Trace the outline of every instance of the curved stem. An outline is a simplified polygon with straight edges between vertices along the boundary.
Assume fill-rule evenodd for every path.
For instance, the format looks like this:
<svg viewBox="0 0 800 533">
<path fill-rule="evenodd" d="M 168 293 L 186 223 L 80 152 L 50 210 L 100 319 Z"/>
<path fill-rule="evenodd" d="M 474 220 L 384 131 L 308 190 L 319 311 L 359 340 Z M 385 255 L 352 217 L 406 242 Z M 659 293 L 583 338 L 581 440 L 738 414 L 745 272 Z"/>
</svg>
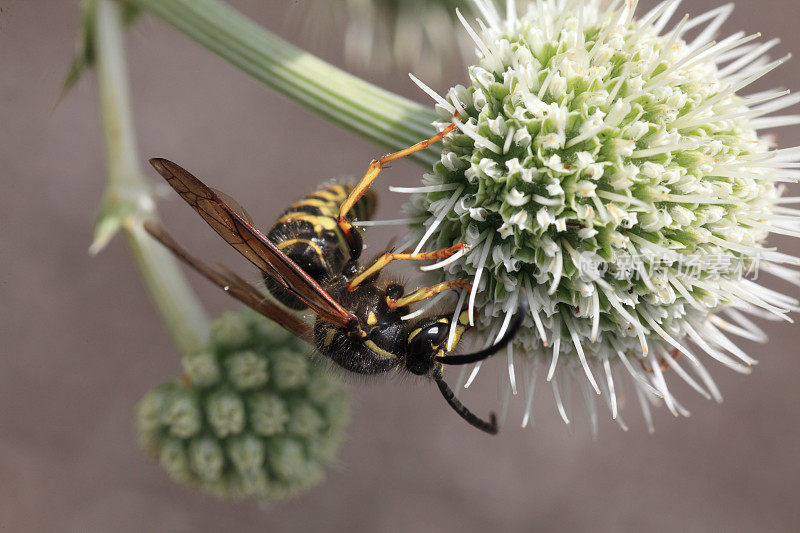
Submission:
<svg viewBox="0 0 800 533">
<path fill-rule="evenodd" d="M 140 172 L 138 162 L 139 158 L 129 103 L 128 80 L 123 39 L 124 31 L 120 5 L 111 0 L 97 0 L 93 26 L 97 47 L 96 73 L 102 122 L 104 128 L 108 175 L 108 184 L 95 229 L 95 240 L 90 252 L 97 253 L 118 230 L 122 229 L 148 289 L 181 352 L 189 353 L 206 344 L 210 328 L 207 315 L 186 280 L 173 257 L 143 230 L 142 221 L 156 217 L 155 206 L 149 185 Z"/>
<path fill-rule="evenodd" d="M 297 103 L 362 136 L 395 151 L 410 146 L 435 133 L 432 124 L 437 117 L 432 109 L 380 88 L 331 65 L 277 37 L 225 3 L 218 0 L 124 0 L 129 4 L 150 12 L 234 65 Z M 432 147 L 411 157 L 428 168 L 439 158 L 440 147 Z"/>
</svg>

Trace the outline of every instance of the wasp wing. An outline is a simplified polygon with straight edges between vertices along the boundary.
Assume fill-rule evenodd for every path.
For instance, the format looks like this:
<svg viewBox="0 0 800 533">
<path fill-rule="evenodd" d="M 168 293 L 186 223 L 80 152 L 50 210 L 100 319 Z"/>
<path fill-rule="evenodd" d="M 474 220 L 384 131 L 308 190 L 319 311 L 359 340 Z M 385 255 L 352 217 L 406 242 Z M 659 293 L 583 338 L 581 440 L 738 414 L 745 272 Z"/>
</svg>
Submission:
<svg viewBox="0 0 800 533">
<path fill-rule="evenodd" d="M 154 158 L 149 161 L 153 166 L 187 203 L 192 206 L 209 225 L 227 242 L 267 275 L 274 279 L 307 305 L 324 320 L 340 327 L 349 327 L 357 317 L 341 306 L 312 278 L 271 242 L 265 236 L 211 189 L 182 167 L 166 159 Z"/>
<path fill-rule="evenodd" d="M 299 317 L 286 311 L 267 299 L 263 293 L 234 273 L 223 267 L 217 270 L 207 265 L 187 252 L 156 222 L 149 221 L 144 224 L 146 231 L 174 254 L 174 255 L 232 296 L 257 312 L 271 319 L 295 335 L 309 342 L 313 343 L 311 328 Z"/>
</svg>

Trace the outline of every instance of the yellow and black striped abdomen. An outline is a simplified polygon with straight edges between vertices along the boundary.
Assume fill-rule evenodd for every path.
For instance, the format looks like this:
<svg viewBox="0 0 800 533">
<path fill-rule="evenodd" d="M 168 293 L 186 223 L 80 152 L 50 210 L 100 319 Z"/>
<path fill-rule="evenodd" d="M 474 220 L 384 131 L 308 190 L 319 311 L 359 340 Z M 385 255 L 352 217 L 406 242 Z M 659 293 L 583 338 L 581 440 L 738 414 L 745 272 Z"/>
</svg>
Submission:
<svg viewBox="0 0 800 533">
<path fill-rule="evenodd" d="M 266 236 L 313 278 L 319 282 L 339 273 L 350 258 L 349 246 L 337 223 L 339 210 L 355 184 L 330 184 L 319 189 L 290 206 L 278 219 Z M 369 220 L 374 213 L 377 203 L 377 197 L 372 191 L 368 191 L 354 206 L 347 217 L 352 220 Z M 303 310 L 306 306 L 271 279 L 265 276 L 265 282 L 268 289 L 277 299 L 292 309 Z"/>
</svg>

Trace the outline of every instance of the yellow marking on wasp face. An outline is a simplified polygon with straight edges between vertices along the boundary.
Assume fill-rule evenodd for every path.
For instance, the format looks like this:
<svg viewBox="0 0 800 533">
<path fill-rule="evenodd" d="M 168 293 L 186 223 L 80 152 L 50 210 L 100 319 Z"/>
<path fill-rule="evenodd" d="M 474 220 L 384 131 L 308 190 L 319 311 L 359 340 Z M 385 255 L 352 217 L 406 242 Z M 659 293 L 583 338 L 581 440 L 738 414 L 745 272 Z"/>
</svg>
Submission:
<svg viewBox="0 0 800 533">
<path fill-rule="evenodd" d="M 336 331 L 332 328 L 327 331 L 326 336 L 324 340 L 323 346 L 325 347 L 329 347 L 332 343 L 334 339 Z"/>
<path fill-rule="evenodd" d="M 422 328 L 418 328 L 411 333 L 408 338 L 408 342 L 410 342 L 416 336 L 421 332 Z"/>
<path fill-rule="evenodd" d="M 459 316 L 458 320 L 461 325 L 468 326 L 469 324 L 469 312 L 466 310 L 461 312 Z"/>
<path fill-rule="evenodd" d="M 445 324 L 450 322 L 449 319 L 445 318 L 441 318 L 437 320 L 437 323 L 445 323 Z"/>
<path fill-rule="evenodd" d="M 373 325 L 377 324 L 378 321 L 376 316 L 375 313 L 370 311 L 368 315 L 367 322 L 368 325 Z"/>
<path fill-rule="evenodd" d="M 291 239 L 281 242 L 277 247 L 282 250 L 285 248 L 298 243 L 306 245 L 314 249 L 317 254 L 320 258 L 323 263 L 325 262 L 323 253 L 321 249 L 317 244 L 310 240 L 306 239 Z"/>
<path fill-rule="evenodd" d="M 381 348 L 375 344 L 372 340 L 364 341 L 364 345 L 372 351 L 378 354 L 388 358 L 397 359 L 396 355 Z"/>
</svg>

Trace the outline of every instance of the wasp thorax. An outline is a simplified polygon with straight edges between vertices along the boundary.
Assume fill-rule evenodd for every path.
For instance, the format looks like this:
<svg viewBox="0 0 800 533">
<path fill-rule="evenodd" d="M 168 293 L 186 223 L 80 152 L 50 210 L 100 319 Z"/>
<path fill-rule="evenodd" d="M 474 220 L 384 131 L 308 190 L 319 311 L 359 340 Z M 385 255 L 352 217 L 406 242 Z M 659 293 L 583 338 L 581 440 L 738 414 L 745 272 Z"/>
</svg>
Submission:
<svg viewBox="0 0 800 533">
<path fill-rule="evenodd" d="M 319 351 L 347 370 L 362 374 L 374 374 L 386 372 L 398 367 L 403 361 L 405 354 L 406 336 L 405 327 L 401 317 L 408 312 L 407 308 L 390 309 L 387 303 L 387 295 L 393 291 L 394 284 L 384 288 L 374 283 L 364 283 L 352 292 L 347 289 L 347 278 L 339 276 L 329 281 L 325 287 L 329 294 L 357 317 L 360 328 L 359 332 L 349 331 L 320 319 L 316 321 L 314 329 L 314 340 Z"/>
</svg>

